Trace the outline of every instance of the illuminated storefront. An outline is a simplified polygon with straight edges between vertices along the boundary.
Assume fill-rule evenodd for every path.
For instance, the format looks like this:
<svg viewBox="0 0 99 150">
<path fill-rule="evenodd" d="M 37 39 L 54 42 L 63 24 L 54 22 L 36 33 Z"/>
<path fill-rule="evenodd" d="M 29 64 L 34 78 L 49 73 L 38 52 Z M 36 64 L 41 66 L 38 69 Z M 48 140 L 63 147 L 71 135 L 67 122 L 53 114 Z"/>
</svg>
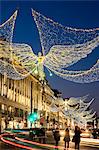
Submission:
<svg viewBox="0 0 99 150">
<path fill-rule="evenodd" d="M 0 114 L 1 130 L 3 130 L 5 128 L 22 128 L 22 126 L 26 127 L 27 125 L 27 117 L 31 110 L 31 91 L 32 93 L 32 108 L 33 112 L 35 109 L 38 113 L 40 118 L 38 122 L 36 122 L 37 126 L 40 126 L 40 122 L 44 121 L 43 122 L 43 124 L 49 128 L 52 121 L 53 124 L 52 118 L 55 118 L 57 114 L 58 113 L 54 114 L 51 112 L 50 111 L 50 106 L 53 100 L 55 100 L 54 92 L 52 91 L 50 87 L 47 83 L 43 85 L 43 89 L 41 82 L 31 75 L 26 78 L 22 80 L 13 80 L 8 78 L 7 77 L 0 74 Z M 32 90 L 31 87 L 31 82 L 32 84 Z M 24 125 L 21 124 L 24 123 Z"/>
</svg>

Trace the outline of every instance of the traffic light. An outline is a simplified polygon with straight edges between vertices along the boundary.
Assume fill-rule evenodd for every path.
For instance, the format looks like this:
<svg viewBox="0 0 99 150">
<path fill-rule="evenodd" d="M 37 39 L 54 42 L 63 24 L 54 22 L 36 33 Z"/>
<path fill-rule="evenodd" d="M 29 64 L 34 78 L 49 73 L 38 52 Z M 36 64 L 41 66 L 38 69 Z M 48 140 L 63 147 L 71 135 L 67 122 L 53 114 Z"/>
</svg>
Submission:
<svg viewBox="0 0 99 150">
<path fill-rule="evenodd" d="M 47 123 L 49 123 L 49 116 L 47 116 Z"/>
<path fill-rule="evenodd" d="M 37 112 L 33 112 L 32 114 L 29 114 L 28 119 L 30 122 L 34 122 L 38 119 L 38 115 Z"/>
<path fill-rule="evenodd" d="M 53 124 L 55 124 L 55 117 L 53 120 Z"/>
<path fill-rule="evenodd" d="M 38 119 L 38 115 L 37 112 L 34 112 L 33 115 L 33 119 L 36 120 Z"/>
</svg>

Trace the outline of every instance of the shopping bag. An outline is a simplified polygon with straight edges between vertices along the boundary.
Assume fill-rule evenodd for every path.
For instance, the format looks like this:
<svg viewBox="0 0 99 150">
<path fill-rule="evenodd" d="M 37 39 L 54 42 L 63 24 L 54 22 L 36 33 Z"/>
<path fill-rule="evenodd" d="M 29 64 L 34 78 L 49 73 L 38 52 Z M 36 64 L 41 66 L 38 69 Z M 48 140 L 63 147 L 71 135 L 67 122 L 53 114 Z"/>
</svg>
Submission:
<svg viewBox="0 0 99 150">
<path fill-rule="evenodd" d="M 72 139 L 72 142 L 75 142 L 75 134 Z"/>
</svg>

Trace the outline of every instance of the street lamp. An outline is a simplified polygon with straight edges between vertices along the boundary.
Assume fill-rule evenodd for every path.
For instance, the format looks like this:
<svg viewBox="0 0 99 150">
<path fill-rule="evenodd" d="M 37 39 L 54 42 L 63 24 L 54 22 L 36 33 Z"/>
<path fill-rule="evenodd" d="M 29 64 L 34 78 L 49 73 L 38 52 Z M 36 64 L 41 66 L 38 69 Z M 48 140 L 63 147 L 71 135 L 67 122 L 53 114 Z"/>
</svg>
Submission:
<svg viewBox="0 0 99 150">
<path fill-rule="evenodd" d="M 32 103 L 33 105 L 32 99 L 33 95 L 32 94 L 33 82 L 31 80 L 31 92 L 30 103 L 30 107 L 31 113 L 32 115 L 32 110 L 33 108 Z"/>
<path fill-rule="evenodd" d="M 45 80 L 41 80 L 42 90 L 42 111 L 41 111 L 43 115 L 42 114 L 41 119 L 42 121 L 40 123 L 44 124 L 45 116 L 44 107 L 45 109 L 44 104 L 45 106 L 44 101 L 44 97 L 45 89 L 46 81 Z"/>
<path fill-rule="evenodd" d="M 33 82 L 31 80 L 30 91 L 31 89 L 30 98 L 30 114 L 29 114 L 27 119 L 28 119 L 29 122 L 30 120 L 30 128 L 32 128 L 33 118 L 32 111 L 33 113 L 33 108 L 32 104 L 33 106 L 32 97 L 32 90 L 33 84 L 32 86 Z"/>
<path fill-rule="evenodd" d="M 44 108 L 44 91 L 45 93 L 44 87 L 45 81 L 43 80 L 41 81 L 42 87 L 42 111 Z"/>
</svg>

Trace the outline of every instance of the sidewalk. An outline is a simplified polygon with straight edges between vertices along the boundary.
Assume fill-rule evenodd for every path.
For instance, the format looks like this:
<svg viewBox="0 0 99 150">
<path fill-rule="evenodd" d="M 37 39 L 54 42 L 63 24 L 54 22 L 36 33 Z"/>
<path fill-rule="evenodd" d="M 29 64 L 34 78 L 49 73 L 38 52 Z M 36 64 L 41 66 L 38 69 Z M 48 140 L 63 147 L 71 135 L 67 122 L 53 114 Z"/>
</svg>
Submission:
<svg viewBox="0 0 99 150">
<path fill-rule="evenodd" d="M 99 139 L 85 138 L 81 138 L 81 142 L 80 145 L 85 146 L 95 147 L 99 149 Z M 48 137 L 46 143 L 49 144 L 55 145 L 55 142 L 52 132 L 49 133 L 48 131 L 47 136 Z M 60 145 L 63 149 L 64 144 L 63 137 L 60 138 L 59 147 Z M 74 145 L 74 143 L 70 141 L 70 148 L 73 149 Z"/>
</svg>

